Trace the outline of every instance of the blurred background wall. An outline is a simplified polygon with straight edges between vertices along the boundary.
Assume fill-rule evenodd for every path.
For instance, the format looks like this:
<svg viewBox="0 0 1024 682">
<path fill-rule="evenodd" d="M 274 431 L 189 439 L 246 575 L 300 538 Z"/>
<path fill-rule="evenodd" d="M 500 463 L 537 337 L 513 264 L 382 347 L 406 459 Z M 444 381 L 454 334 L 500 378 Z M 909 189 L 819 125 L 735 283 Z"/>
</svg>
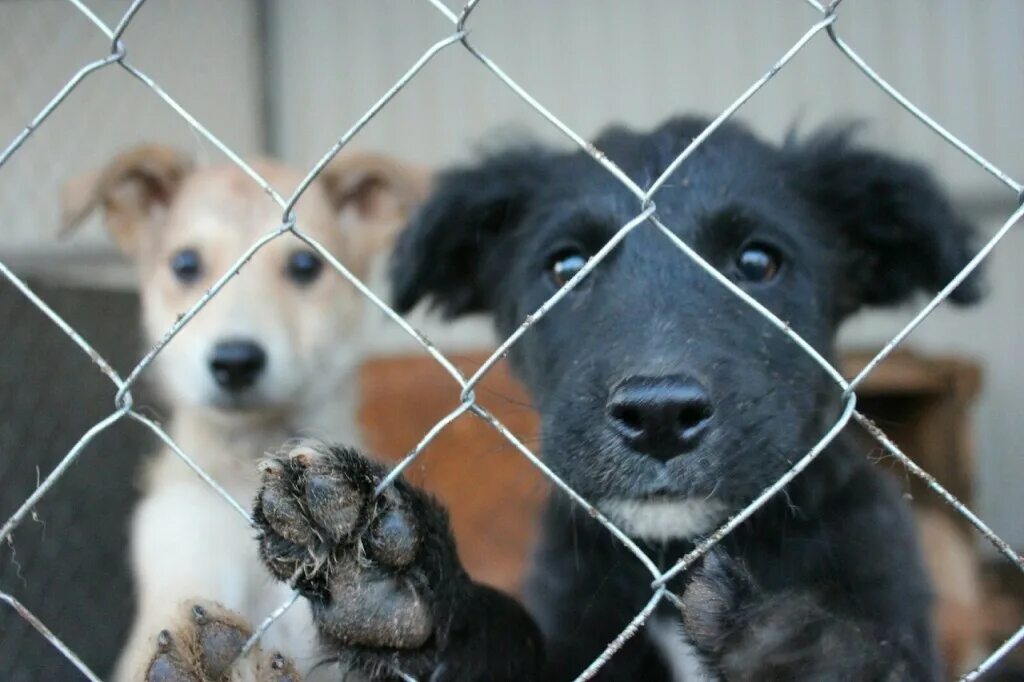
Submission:
<svg viewBox="0 0 1024 682">
<path fill-rule="evenodd" d="M 430 46 L 453 28 L 426 0 L 265 0 L 177 0 L 147 3 L 128 31 L 129 56 L 226 143 L 245 156 L 268 152 L 307 168 Z M 487 0 L 470 21 L 471 39 L 537 99 L 585 137 L 614 121 L 645 128 L 677 112 L 718 113 L 761 75 L 820 17 L 799 0 L 767 3 L 592 0 Z M 1008 0 L 901 2 L 860 0 L 842 5 L 837 29 L 865 60 L 923 109 L 1017 179 L 1024 175 L 1020 119 L 1024 106 L 1024 3 Z M 201 161 L 219 161 L 222 156 L 148 90 L 115 67 L 90 76 L 0 173 L 0 256 L 25 274 L 101 287 L 130 288 L 133 276 L 94 222 L 68 241 L 57 240 L 60 183 L 139 141 L 161 141 L 190 151 Z M 738 116 L 772 140 L 834 121 L 864 120 L 863 140 L 927 162 L 986 236 L 993 232 L 1017 205 L 1011 192 L 903 111 L 847 61 L 821 33 Z M 1019 228 L 1010 234 L 989 262 L 989 299 L 975 310 L 940 309 L 911 339 L 912 345 L 932 351 L 962 353 L 983 363 L 985 382 L 976 417 L 979 512 L 1006 538 L 1024 547 L 1018 490 L 1024 478 L 1024 411 L 1020 398 L 1024 375 L 1019 355 L 1024 323 L 1019 302 L 1024 274 L 1016 262 L 1024 246 Z M 378 149 L 435 166 L 470 158 L 477 144 L 529 135 L 567 146 L 566 140 L 462 49 L 453 47 L 440 53 L 352 143 L 353 147 Z M 70 4 L 57 0 L 0 0 L 0 142 L 6 144 L 80 66 L 106 53 L 106 39 Z M 843 337 L 847 346 L 878 346 L 914 314 L 908 309 L 858 318 Z M 485 347 L 494 341 L 479 320 L 445 329 L 421 315 L 417 322 L 447 348 Z M 375 352 L 399 352 L 413 348 L 376 315 Z M 126 0 L 90 0 L 89 6 L 112 24 L 129 4 Z"/>
</svg>

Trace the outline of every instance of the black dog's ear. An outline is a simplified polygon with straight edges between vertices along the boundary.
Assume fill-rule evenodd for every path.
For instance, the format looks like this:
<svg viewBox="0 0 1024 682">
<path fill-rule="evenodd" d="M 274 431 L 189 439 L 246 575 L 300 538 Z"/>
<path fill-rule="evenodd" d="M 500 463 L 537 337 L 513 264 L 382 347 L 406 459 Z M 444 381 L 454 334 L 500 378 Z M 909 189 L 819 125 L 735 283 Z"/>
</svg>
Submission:
<svg viewBox="0 0 1024 682">
<path fill-rule="evenodd" d="M 840 314 L 852 313 L 862 305 L 892 305 L 906 300 L 920 289 L 933 294 L 946 285 L 968 262 L 974 253 L 972 227 L 958 216 L 933 177 L 923 167 L 852 145 L 852 130 L 823 133 L 802 144 L 787 144 L 787 150 L 797 167 L 800 190 L 808 197 L 824 219 L 832 223 L 845 240 L 848 290 L 841 293 Z M 980 278 L 976 270 L 949 296 L 952 301 L 962 304 L 973 303 L 981 297 Z"/>
<path fill-rule="evenodd" d="M 393 302 L 398 312 L 407 312 L 421 300 L 429 298 L 447 318 L 485 310 L 487 306 L 486 295 L 495 283 L 482 281 L 482 269 L 494 256 L 495 243 L 502 232 L 514 229 L 521 219 L 533 194 L 543 183 L 542 174 L 551 152 L 534 148 L 522 148 L 489 157 L 475 167 L 456 169 L 441 173 L 436 179 L 434 192 L 415 214 L 399 237 L 391 258 L 390 275 Z"/>
</svg>

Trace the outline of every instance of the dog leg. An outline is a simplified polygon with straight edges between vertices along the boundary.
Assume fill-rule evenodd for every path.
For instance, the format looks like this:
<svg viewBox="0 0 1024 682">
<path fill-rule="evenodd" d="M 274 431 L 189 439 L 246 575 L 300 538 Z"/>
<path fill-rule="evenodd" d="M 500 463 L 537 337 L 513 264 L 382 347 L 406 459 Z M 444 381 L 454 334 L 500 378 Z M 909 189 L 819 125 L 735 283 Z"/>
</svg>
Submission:
<svg viewBox="0 0 1024 682">
<path fill-rule="evenodd" d="M 804 592 L 762 593 L 742 563 L 714 548 L 696 569 L 683 594 L 683 619 L 685 630 L 709 667 L 717 671 L 721 679 L 738 682 L 772 679 L 883 681 L 930 679 L 929 675 L 913 662 L 913 653 L 894 636 L 888 638 L 871 626 L 829 612 L 810 594 Z"/>
<path fill-rule="evenodd" d="M 252 529 L 216 495 L 201 483 L 167 486 L 144 498 L 135 510 L 132 523 L 132 567 L 135 580 L 136 610 L 130 634 L 120 656 L 114 678 L 119 682 L 137 682 L 152 650 L 152 637 L 174 619 L 183 602 L 196 596 L 211 599 L 237 610 L 247 609 L 247 563 L 256 559 L 251 546 Z"/>
<path fill-rule="evenodd" d="M 253 515 L 263 530 L 260 553 L 272 573 L 282 580 L 292 580 L 310 602 L 326 650 L 334 653 L 338 662 L 375 680 L 392 680 L 401 672 L 423 680 L 536 680 L 541 662 L 541 638 L 534 622 L 517 602 L 501 593 L 471 581 L 459 562 L 444 510 L 435 501 L 400 478 L 378 497 L 373 492 L 387 471 L 351 449 L 303 445 L 262 465 L 263 481 Z"/>
</svg>

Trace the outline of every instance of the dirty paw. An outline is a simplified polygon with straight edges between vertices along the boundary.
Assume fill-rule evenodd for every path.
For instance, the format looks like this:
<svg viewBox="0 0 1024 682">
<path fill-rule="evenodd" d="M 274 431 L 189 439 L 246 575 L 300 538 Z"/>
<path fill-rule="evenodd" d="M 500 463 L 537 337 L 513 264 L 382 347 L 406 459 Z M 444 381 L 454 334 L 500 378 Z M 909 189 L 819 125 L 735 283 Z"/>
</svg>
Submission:
<svg viewBox="0 0 1024 682">
<path fill-rule="evenodd" d="M 297 682 L 301 679 L 290 660 L 278 653 L 264 653 L 257 645 L 243 655 L 243 648 L 251 633 L 251 628 L 236 614 L 213 603 L 193 603 L 185 606 L 177 624 L 160 632 L 156 637 L 156 650 L 145 670 L 145 682 Z"/>
<path fill-rule="evenodd" d="M 443 511 L 424 494 L 399 479 L 379 496 L 374 493 L 387 471 L 350 449 L 303 443 L 261 464 L 262 484 L 253 515 L 263 531 L 260 554 L 272 572 L 280 579 L 293 582 L 311 602 L 320 633 L 341 647 L 406 650 L 422 648 L 436 631 L 432 605 L 436 604 L 439 576 L 462 577 Z"/>
</svg>

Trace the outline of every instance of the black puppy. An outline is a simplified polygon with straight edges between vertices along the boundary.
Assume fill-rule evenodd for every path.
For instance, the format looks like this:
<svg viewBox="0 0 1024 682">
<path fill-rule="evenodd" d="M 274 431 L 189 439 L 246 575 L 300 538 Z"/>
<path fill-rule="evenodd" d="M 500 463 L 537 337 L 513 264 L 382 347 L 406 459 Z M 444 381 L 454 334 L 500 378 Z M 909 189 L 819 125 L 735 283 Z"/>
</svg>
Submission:
<svg viewBox="0 0 1024 682">
<path fill-rule="evenodd" d="M 542 418 L 543 456 L 554 471 L 628 533 L 665 569 L 773 482 L 822 437 L 840 413 L 840 390 L 807 354 L 683 254 L 652 224 L 632 231 L 585 280 L 514 345 L 509 356 Z M 298 574 L 298 586 L 311 601 L 326 649 L 376 679 L 393 679 L 396 669 L 424 680 L 568 680 L 580 673 L 645 605 L 652 595 L 651 574 L 595 520 L 562 497 L 550 501 L 528 588 L 528 607 L 471 580 L 459 564 L 442 508 L 401 480 L 378 500 L 372 494 L 384 471 L 350 450 L 303 446 L 269 464 L 255 515 L 264 528 L 262 551 L 269 566 L 282 580 Z M 851 435 L 841 434 L 806 471 L 671 586 L 684 608 L 663 603 L 647 623 L 597 674 L 607 680 L 931 680 L 939 675 L 928 619 L 930 597 L 908 511 L 888 476 L 873 469 Z M 971 236 L 924 169 L 855 146 L 844 131 L 770 147 L 737 125 L 726 125 L 709 138 L 654 197 L 660 221 L 831 360 L 836 327 L 864 304 L 899 304 L 919 290 L 937 291 L 968 262 Z M 394 254 L 392 276 L 399 310 L 431 298 L 448 316 L 487 311 L 507 336 L 573 275 L 640 208 L 638 200 L 587 155 L 531 148 L 507 151 L 439 177 L 436 192 L 405 231 Z M 644 134 L 613 128 L 595 143 L 641 186 L 652 182 L 708 122 L 682 117 Z M 957 303 L 973 302 L 980 293 L 972 277 L 952 295 Z"/>
</svg>

